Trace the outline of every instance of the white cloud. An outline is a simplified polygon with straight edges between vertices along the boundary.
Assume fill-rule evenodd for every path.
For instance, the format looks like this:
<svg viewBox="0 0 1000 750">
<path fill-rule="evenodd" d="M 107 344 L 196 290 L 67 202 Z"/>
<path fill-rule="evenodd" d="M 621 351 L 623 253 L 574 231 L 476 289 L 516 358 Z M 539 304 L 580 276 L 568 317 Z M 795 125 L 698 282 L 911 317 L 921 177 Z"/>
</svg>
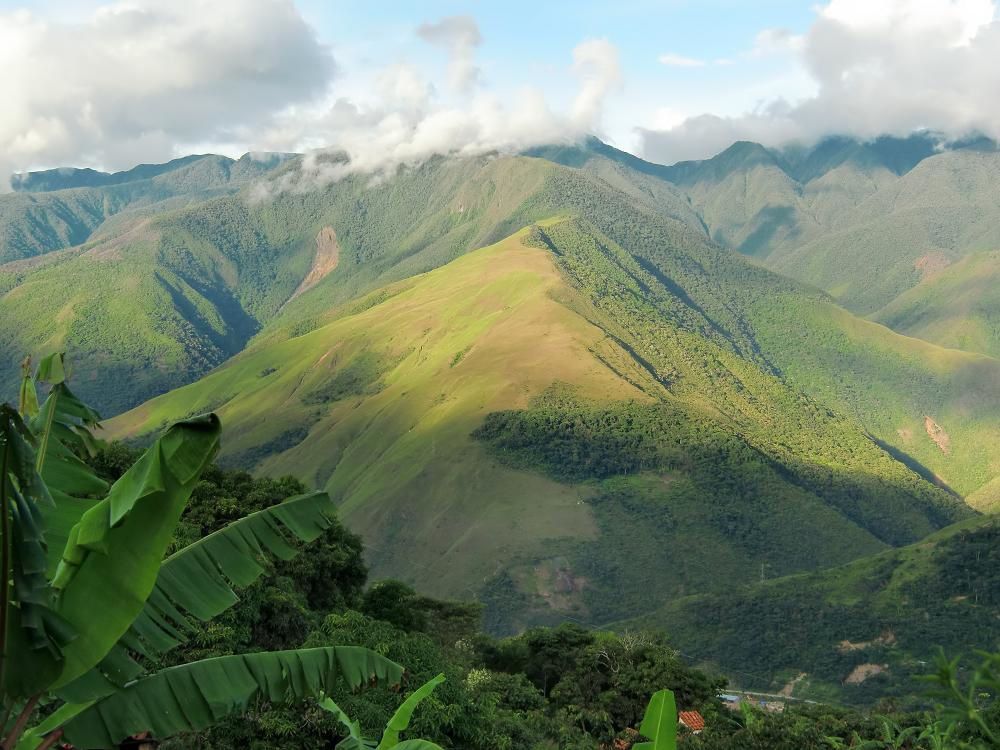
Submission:
<svg viewBox="0 0 1000 750">
<path fill-rule="evenodd" d="M 969 43 L 978 33 L 981 28 L 994 20 L 995 14 L 994 2 L 990 0 L 830 0 L 828 4 L 819 10 L 821 19 L 841 25 L 857 32 L 867 33 L 940 34 L 947 39 L 947 43 L 960 45 Z"/>
<path fill-rule="evenodd" d="M 400 63 L 385 68 L 377 75 L 376 82 L 377 89 L 383 100 L 389 103 L 397 105 L 405 109 L 420 109 L 427 105 L 433 93 L 433 86 L 423 78 L 419 71 L 411 65 Z"/>
<path fill-rule="evenodd" d="M 753 49 L 750 54 L 755 57 L 762 57 L 776 54 L 801 52 L 805 44 L 805 37 L 794 33 L 787 29 L 781 28 L 770 28 L 763 30 L 756 35 Z"/>
<path fill-rule="evenodd" d="M 80 22 L 61 23 L 24 11 L 0 14 L 0 99 L 0 173 L 59 164 L 88 164 L 114 168 L 173 156 L 175 144 L 228 137 L 231 132 L 261 127 L 272 121 L 274 113 L 295 102 L 307 101 L 325 91 L 333 74 L 333 59 L 289 0 L 216 0 L 210 4 L 191 0 L 129 0 L 101 6 Z"/>
<path fill-rule="evenodd" d="M 618 52 L 614 45 L 604 39 L 591 39 L 583 42 L 573 49 L 574 71 L 582 83 L 573 104 L 573 120 L 581 128 L 586 128 L 594 125 L 598 119 L 603 101 L 610 92 L 622 88 L 622 77 Z"/>
<path fill-rule="evenodd" d="M 678 110 L 668 107 L 659 107 L 653 113 L 650 123 L 650 128 L 654 130 L 668 130 L 676 127 L 684 123 L 688 118 L 687 114 Z"/>
<path fill-rule="evenodd" d="M 493 152 L 510 153 L 545 144 L 576 141 L 599 127 L 605 98 L 622 84 L 617 49 L 605 40 L 586 40 L 574 48 L 572 70 L 580 82 L 569 113 L 554 112 L 540 89 L 529 85 L 504 98 L 483 90 L 473 91 L 461 106 L 440 104 L 433 95 L 433 89 L 410 69 L 390 68 L 377 77 L 384 83 L 374 101 L 362 103 L 340 98 L 323 110 L 310 112 L 290 111 L 275 128 L 262 136 L 267 148 L 286 149 L 289 144 L 311 144 L 316 147 L 304 156 L 301 169 L 258 187 L 255 197 L 263 200 L 276 191 L 313 189 L 352 174 L 388 175 L 401 166 L 414 166 L 435 155 L 476 155 Z M 401 107 L 400 99 L 409 103 Z"/>
<path fill-rule="evenodd" d="M 774 146 L 794 139 L 808 143 L 834 132 L 866 138 L 887 134 L 904 135 L 923 127 L 957 137 L 977 130 L 1000 139 L 1000 26 L 996 21 L 996 3 L 989 0 L 831 0 L 818 8 L 815 22 L 799 42 L 793 34 L 769 30 L 757 38 L 757 48 L 775 50 L 776 43 L 793 54 L 815 85 L 815 94 L 794 102 L 774 99 L 741 116 L 726 117 L 704 114 L 668 129 L 641 129 L 642 152 L 648 158 L 661 162 L 708 157 L 736 139 L 752 139 Z"/>
<path fill-rule="evenodd" d="M 704 60 L 684 56 L 672 53 L 667 53 L 659 56 L 658 60 L 662 65 L 677 67 L 702 67 L 706 64 Z"/>
<path fill-rule="evenodd" d="M 304 188 L 352 173 L 387 174 L 401 165 L 414 165 L 434 155 L 511 152 L 546 143 L 573 141 L 600 128 L 604 100 L 622 84 L 617 48 L 604 39 L 583 41 L 553 77 L 577 77 L 578 86 L 564 112 L 553 111 L 540 89 L 530 85 L 501 96 L 483 88 L 476 53 L 483 38 L 473 18 L 462 16 L 420 25 L 417 36 L 448 51 L 448 81 L 444 89 L 461 93 L 457 99 L 441 92 L 416 66 L 404 60 L 373 70 L 367 66 L 334 80 L 333 58 L 289 0 L 219 0 L 209 5 L 196 0 L 118 0 L 73 23 L 55 23 L 25 12 L 0 15 L 0 68 L 18 73 L 0 78 L 0 171 L 67 164 L 117 168 L 169 158 L 194 144 L 225 150 L 314 151 L 305 158 L 303 170 L 275 188 Z"/>
<path fill-rule="evenodd" d="M 447 50 L 449 57 L 449 74 L 450 84 L 455 91 L 465 93 L 472 89 L 478 81 L 481 72 L 475 62 L 476 49 L 482 44 L 482 36 L 474 19 L 469 16 L 451 16 L 434 23 L 424 23 L 417 30 L 417 35 L 429 43 Z"/>
</svg>

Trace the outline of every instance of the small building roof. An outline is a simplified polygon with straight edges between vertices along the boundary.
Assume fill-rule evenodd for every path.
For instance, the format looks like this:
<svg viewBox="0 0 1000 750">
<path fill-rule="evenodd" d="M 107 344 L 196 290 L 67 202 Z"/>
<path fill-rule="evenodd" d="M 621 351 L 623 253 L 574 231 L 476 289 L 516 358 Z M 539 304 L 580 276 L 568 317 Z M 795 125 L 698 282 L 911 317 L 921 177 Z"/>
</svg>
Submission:
<svg viewBox="0 0 1000 750">
<path fill-rule="evenodd" d="M 705 727 L 705 722 L 699 711 L 680 711 L 678 715 L 679 721 L 692 731 L 702 731 Z"/>
</svg>

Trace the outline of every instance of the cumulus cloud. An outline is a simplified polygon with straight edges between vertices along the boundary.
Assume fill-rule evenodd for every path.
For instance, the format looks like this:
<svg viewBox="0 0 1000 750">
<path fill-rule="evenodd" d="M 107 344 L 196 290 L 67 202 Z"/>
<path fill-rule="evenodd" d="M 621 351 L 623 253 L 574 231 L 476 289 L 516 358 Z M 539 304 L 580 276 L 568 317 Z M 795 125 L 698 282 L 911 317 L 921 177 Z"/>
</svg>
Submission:
<svg viewBox="0 0 1000 750">
<path fill-rule="evenodd" d="M 578 78 L 578 88 L 568 113 L 553 111 L 541 90 L 530 85 L 502 97 L 483 89 L 473 89 L 460 106 L 439 102 L 432 87 L 414 68 L 394 66 L 385 70 L 376 78 L 380 82 L 374 101 L 362 103 L 338 97 L 328 108 L 310 113 L 292 110 L 277 125 L 262 136 L 268 147 L 281 150 L 289 144 L 325 144 L 320 148 L 313 148 L 304 156 L 300 169 L 258 186 L 254 198 L 264 200 L 275 192 L 310 190 L 354 174 L 388 175 L 401 166 L 414 166 L 436 155 L 468 156 L 494 152 L 514 153 L 537 145 L 576 141 L 599 127 L 604 100 L 622 84 L 617 48 L 604 39 L 582 41 L 573 51 L 571 71 Z"/>
<path fill-rule="evenodd" d="M 617 49 L 606 40 L 584 40 L 556 76 L 577 77 L 578 85 L 565 111 L 554 111 L 539 88 L 531 86 L 499 95 L 484 88 L 476 55 L 483 38 L 473 18 L 460 15 L 421 25 L 414 31 L 422 39 L 448 53 L 448 80 L 442 91 L 409 61 L 354 72 L 353 85 L 334 75 L 333 57 L 289 0 L 217 0 L 209 5 L 197 0 L 114 0 L 78 23 L 55 23 L 25 11 L 0 15 L 0 67 L 17 74 L 0 77 L 0 172 L 66 164 L 119 168 L 170 158 L 191 143 L 241 144 L 253 151 L 308 151 L 301 170 L 267 189 L 304 189 L 355 173 L 388 174 L 401 165 L 414 165 L 435 155 L 513 152 L 541 144 L 573 141 L 599 128 L 605 99 L 622 85 Z"/>
<path fill-rule="evenodd" d="M 573 51 L 574 71 L 580 80 L 580 89 L 573 103 L 573 119 L 579 127 L 584 128 L 594 124 L 600 114 L 603 103 L 608 94 L 622 86 L 622 76 L 617 48 L 606 39 L 592 39 L 579 44 Z"/>
<path fill-rule="evenodd" d="M 789 52 L 799 52 L 804 48 L 805 36 L 795 34 L 788 29 L 780 28 L 770 28 L 763 30 L 756 35 L 753 49 L 750 54 L 755 57 L 760 57 Z"/>
<path fill-rule="evenodd" d="M 480 71 L 475 61 L 476 50 L 482 44 L 482 37 L 478 26 L 471 16 L 451 16 L 434 23 L 425 23 L 418 27 L 417 32 L 418 36 L 427 42 L 445 49 L 449 55 L 449 83 L 456 92 L 466 93 L 479 81 Z"/>
<path fill-rule="evenodd" d="M 176 143 L 223 139 L 235 129 L 261 126 L 271 121 L 274 113 L 294 102 L 310 99 L 326 90 L 333 72 L 333 59 L 289 0 L 216 0 L 209 4 L 194 0 L 130 0 L 101 6 L 83 21 L 74 23 L 53 22 L 24 10 L 0 15 L 0 102 L 0 174 L 37 166 L 72 163 L 113 167 L 129 166 L 137 161 L 170 158 Z"/>
<path fill-rule="evenodd" d="M 772 30 L 761 33 L 755 48 L 760 53 L 781 50 L 792 53 L 816 85 L 816 95 L 797 102 L 770 101 L 737 118 L 701 114 L 667 130 L 640 129 L 641 150 L 647 158 L 663 162 L 711 156 L 737 139 L 755 140 L 774 146 L 793 140 L 808 143 L 833 133 L 869 138 L 884 134 L 904 135 L 923 128 L 955 137 L 978 131 L 1000 139 L 1000 24 L 996 22 L 997 6 L 990 0 L 831 0 L 817 9 L 817 17 L 804 37 Z"/>
</svg>

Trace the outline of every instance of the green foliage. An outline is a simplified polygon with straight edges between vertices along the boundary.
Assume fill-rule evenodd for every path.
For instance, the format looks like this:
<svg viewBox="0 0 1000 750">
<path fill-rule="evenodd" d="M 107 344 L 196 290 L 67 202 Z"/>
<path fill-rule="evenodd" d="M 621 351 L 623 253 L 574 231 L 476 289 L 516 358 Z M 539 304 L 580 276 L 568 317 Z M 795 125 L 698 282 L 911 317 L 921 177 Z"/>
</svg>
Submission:
<svg viewBox="0 0 1000 750">
<path fill-rule="evenodd" d="M 117 459 L 122 470 L 110 489 L 80 458 L 97 446 L 90 432 L 98 417 L 68 391 L 63 355 L 53 355 L 40 363 L 36 381 L 52 385 L 43 405 L 24 397 L 21 404 L 35 412 L 30 429 L 10 406 L 0 406 L 0 684 L 4 750 L 34 750 L 62 739 L 92 748 L 112 748 L 137 731 L 150 730 L 162 736 L 202 729 L 259 701 L 278 702 L 326 693 L 342 682 L 355 689 L 378 679 L 398 684 L 404 671 L 398 665 L 364 648 L 340 647 L 238 655 L 182 664 L 148 674 L 132 654 L 152 659 L 181 644 L 195 628 L 186 615 L 209 620 L 237 602 L 233 587 L 249 585 L 262 575 L 267 554 L 289 561 L 298 551 L 291 540 L 311 542 L 334 524 L 329 499 L 322 492 L 301 496 L 241 519 L 162 560 L 187 501 L 218 449 L 220 422 L 214 414 L 176 424 L 126 468 L 129 459 Z M 44 508 L 62 507 L 49 515 L 75 519 L 50 580 Z M 40 701 L 54 693 L 66 702 L 34 729 L 26 729 Z M 86 489 L 105 495 L 84 503 Z M 34 382 L 21 393 L 38 391 Z"/>
<path fill-rule="evenodd" d="M 343 367 L 330 379 L 317 388 L 303 396 L 303 402 L 307 404 L 323 404 L 338 401 L 349 396 L 358 396 L 376 393 L 380 390 L 378 380 L 383 373 L 390 369 L 378 356 L 370 352 L 362 352 Z"/>
<path fill-rule="evenodd" d="M 651 741 L 633 745 L 634 750 L 676 750 L 676 739 L 678 724 L 678 717 L 673 694 L 668 690 L 661 690 L 653 695 L 647 708 L 642 722 L 639 727 L 639 733 Z"/>
<path fill-rule="evenodd" d="M 282 702 L 320 695 L 343 683 L 354 690 L 375 681 L 398 685 L 403 673 L 401 666 L 368 650 L 351 647 L 329 647 L 220 657 L 169 668 L 130 683 L 93 707 L 86 707 L 60 726 L 69 742 L 89 748 L 113 750 L 125 738 L 142 731 L 150 731 L 157 737 L 167 737 L 208 727 L 256 702 Z"/>
<path fill-rule="evenodd" d="M 787 577 L 720 595 L 701 594 L 667 603 L 657 613 L 641 618 L 640 624 L 667 627 L 678 645 L 686 652 L 715 661 L 741 675 L 752 675 L 755 686 L 777 692 L 793 674 L 808 672 L 807 683 L 796 688 L 796 694 L 860 704 L 873 704 L 881 697 L 894 697 L 905 706 L 923 692 L 921 678 L 939 645 L 956 652 L 971 648 L 994 649 L 1000 641 L 1000 628 L 996 619 L 1000 539 L 1000 526 L 995 519 L 987 518 L 950 529 L 912 546 L 891 551 L 838 568 L 808 575 Z M 885 670 L 853 684 L 846 679 L 861 665 L 876 665 Z"/>
<path fill-rule="evenodd" d="M 62 651 L 63 668 L 55 687 L 63 686 L 86 672 L 104 657 L 142 611 L 145 602 L 152 591 L 161 562 L 183 508 L 200 474 L 218 451 L 220 423 L 214 415 L 174 426 L 110 488 L 107 497 L 84 513 L 70 535 L 52 583 L 60 593 L 57 611 L 78 634 Z"/>
<path fill-rule="evenodd" d="M 621 738 L 634 738 L 646 715 L 650 693 L 662 684 L 670 687 L 682 709 L 700 709 L 709 726 L 702 735 L 682 737 L 683 745 L 714 750 L 745 748 L 826 748 L 839 746 L 884 748 L 904 737 L 925 736 L 921 743 L 932 743 L 932 733 L 972 737 L 968 726 L 950 730 L 924 714 L 896 714 L 886 720 L 827 706 L 790 706 L 780 715 L 748 709 L 742 721 L 721 707 L 715 697 L 725 684 L 689 667 L 659 632 L 596 633 L 571 625 L 532 629 L 520 636 L 499 640 L 478 633 L 477 608 L 429 599 L 398 581 L 372 585 L 367 596 L 343 597 L 334 615 L 308 609 L 303 588 L 294 592 L 307 619 L 319 623 L 304 645 L 315 648 L 334 643 L 364 646 L 408 667 L 410 685 L 420 685 L 443 671 L 448 679 L 413 712 L 409 731 L 441 747 L 467 750 L 568 748 L 592 750 Z M 250 702 L 245 712 L 206 731 L 182 734 L 166 747 L 221 750 L 250 747 L 272 750 L 334 745 L 345 738 L 345 727 L 309 700 L 284 706 Z M 213 622 L 194 624 L 202 632 L 170 655 L 179 665 L 200 649 L 202 657 L 254 651 L 289 617 L 279 602 L 286 589 L 296 589 L 300 582 L 273 572 L 274 586 L 265 577 L 242 592 L 244 600 Z M 230 514 L 238 518 L 242 505 L 267 506 L 285 490 L 296 491 L 293 480 L 254 479 L 245 474 L 209 468 L 184 517 L 191 535 L 226 526 Z M 400 695 L 378 685 L 358 695 L 341 685 L 332 687 L 327 696 L 357 721 L 357 737 L 380 733 L 401 706 Z M 114 444 L 100 453 L 94 462 L 110 480 L 123 472 L 134 454 Z M 968 691 L 960 672 L 954 677 L 964 696 L 972 696 L 978 709 L 989 712 L 994 704 L 984 693 L 984 682 Z M 356 580 L 350 567 L 332 571 L 331 578 L 343 576 L 346 587 Z M 373 614 L 394 620 L 395 624 L 348 609 L 347 600 Z M 972 545 L 982 552 L 994 545 L 985 538 Z M 289 634 L 289 646 L 303 645 L 303 635 Z M 552 393 L 548 403 L 565 403 L 565 394 Z M 913 580 L 909 596 L 923 584 Z M 335 526 L 318 540 L 336 533 Z M 419 616 L 406 616 L 411 607 Z M 353 551 L 360 562 L 360 546 Z"/>
<path fill-rule="evenodd" d="M 960 658 L 948 659 L 942 650 L 936 661 L 936 671 L 929 679 L 933 687 L 932 696 L 938 700 L 937 709 L 938 722 L 928 731 L 929 736 L 944 738 L 948 747 L 976 749 L 1000 746 L 1000 657 L 1000 653 L 980 652 L 970 674 L 962 675 L 962 662 Z"/>
<path fill-rule="evenodd" d="M 320 702 L 320 707 L 334 715 L 349 730 L 349 736 L 337 744 L 337 750 L 389 750 L 409 745 L 413 747 L 419 747 L 414 742 L 426 750 L 441 750 L 438 746 L 430 742 L 417 740 L 406 743 L 400 741 L 399 734 L 407 729 L 417 706 L 432 693 L 437 686 L 446 680 L 444 674 L 439 674 L 414 691 L 400 706 L 392 716 L 386 726 L 381 739 L 378 743 L 366 740 L 361 736 L 359 723 L 351 720 L 329 697 Z"/>
</svg>

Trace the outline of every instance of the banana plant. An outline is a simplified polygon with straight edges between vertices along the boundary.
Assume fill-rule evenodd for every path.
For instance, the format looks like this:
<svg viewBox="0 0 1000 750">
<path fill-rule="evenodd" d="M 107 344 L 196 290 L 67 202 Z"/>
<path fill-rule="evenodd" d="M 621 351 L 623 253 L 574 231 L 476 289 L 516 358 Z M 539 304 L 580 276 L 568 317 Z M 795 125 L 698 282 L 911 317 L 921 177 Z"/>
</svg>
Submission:
<svg viewBox="0 0 1000 750">
<path fill-rule="evenodd" d="M 335 716 L 348 731 L 348 736 L 337 744 L 335 750 L 442 750 L 440 746 L 426 740 L 417 739 L 401 741 L 400 734 L 408 728 L 414 712 L 418 705 L 431 694 L 438 685 L 445 681 L 445 674 L 439 674 L 414 691 L 399 707 L 387 724 L 380 741 L 376 742 L 365 738 L 362 734 L 359 722 L 350 718 L 332 699 L 325 697 L 319 701 L 319 706 Z"/>
<path fill-rule="evenodd" d="M 331 525 L 334 509 L 324 492 L 299 496 L 239 520 L 164 559 L 180 516 L 202 473 L 218 452 L 221 427 L 215 414 L 179 422 L 168 429 L 119 480 L 109 487 L 81 458 L 95 449 L 99 416 L 77 399 L 67 385 L 65 361 L 59 354 L 42 361 L 33 377 L 27 364 L 20 389 L 19 410 L 0 404 L 0 750 L 46 750 L 62 742 L 94 750 L 115 748 L 130 735 L 149 730 L 159 738 L 202 729 L 259 701 L 278 702 L 321 696 L 342 683 L 356 689 L 377 681 L 398 685 L 404 672 L 399 665 L 365 648 L 336 646 L 214 658 L 148 673 L 145 664 L 185 641 L 195 628 L 193 620 L 208 620 L 238 601 L 234 590 L 255 581 L 266 569 L 261 562 L 273 556 L 287 560 Z M 27 728 L 38 707 L 44 705 L 48 716 L 40 725 Z M 39 386 L 48 386 L 47 398 L 39 404 Z"/>
<path fill-rule="evenodd" d="M 639 733 L 650 741 L 635 744 L 632 750 L 676 750 L 677 744 L 678 715 L 676 709 L 675 697 L 672 691 L 664 689 L 659 691 L 652 696 L 645 712 L 643 720 L 639 728 Z"/>
</svg>

